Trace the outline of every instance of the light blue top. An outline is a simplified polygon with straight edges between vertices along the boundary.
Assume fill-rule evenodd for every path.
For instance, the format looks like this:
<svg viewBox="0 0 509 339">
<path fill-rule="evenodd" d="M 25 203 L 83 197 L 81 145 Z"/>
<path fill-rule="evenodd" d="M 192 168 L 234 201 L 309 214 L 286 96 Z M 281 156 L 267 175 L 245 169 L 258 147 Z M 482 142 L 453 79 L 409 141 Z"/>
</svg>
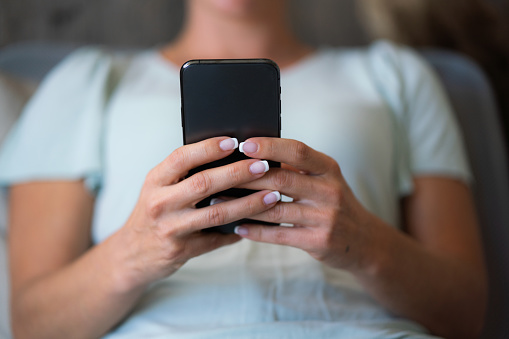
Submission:
<svg viewBox="0 0 509 339">
<path fill-rule="evenodd" d="M 356 196 L 366 208 L 393 226 L 399 227 L 399 198 L 412 192 L 412 176 L 437 175 L 468 181 L 470 176 L 458 130 L 442 88 L 429 68 L 410 50 L 379 42 L 363 50 L 324 49 L 282 72 L 282 137 L 300 140 L 336 159 Z M 182 144 L 178 69 L 164 60 L 156 51 L 143 52 L 128 59 L 97 48 L 83 48 L 71 55 L 49 75 L 26 108 L 22 117 L 12 131 L 0 155 L 0 184 L 6 186 L 24 181 L 85 178 L 87 186 L 97 194 L 93 227 L 93 239 L 98 244 L 122 226 L 135 205 L 147 172 Z M 324 266 L 302 251 L 292 248 L 244 241 L 191 260 L 175 274 L 150 286 L 130 316 L 111 333 L 108 338 L 398 338 L 406 335 L 417 338 L 425 331 L 418 325 L 390 314 L 373 300 L 350 273 Z"/>
</svg>

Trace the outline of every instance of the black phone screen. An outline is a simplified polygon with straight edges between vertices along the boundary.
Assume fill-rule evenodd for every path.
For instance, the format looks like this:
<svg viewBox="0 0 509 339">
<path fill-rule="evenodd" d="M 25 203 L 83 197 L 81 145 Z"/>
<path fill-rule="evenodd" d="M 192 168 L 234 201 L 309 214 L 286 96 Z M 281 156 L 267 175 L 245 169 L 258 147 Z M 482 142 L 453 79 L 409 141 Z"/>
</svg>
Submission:
<svg viewBox="0 0 509 339">
<path fill-rule="evenodd" d="M 252 137 L 280 137 L 281 124 L 280 113 L 281 109 L 280 98 L 280 74 L 278 66 L 272 61 L 265 59 L 243 59 L 241 60 L 193 60 L 186 63 L 181 68 L 180 75 L 182 110 L 182 121 L 184 144 L 194 143 L 211 137 L 222 136 L 236 137 L 241 142 Z M 220 160 L 197 168 L 191 171 L 189 175 L 208 168 L 220 166 L 248 158 L 239 151 L 235 151 L 232 155 Z M 232 189 L 212 196 L 199 203 L 197 207 L 209 206 L 211 198 L 218 196 L 242 197 L 253 192 L 241 189 Z M 228 233 L 241 222 L 222 226 L 212 230 Z M 279 163 L 269 162 L 271 167 L 279 166 Z"/>
<path fill-rule="evenodd" d="M 280 89 L 279 70 L 276 64 L 265 59 L 257 60 L 199 60 L 187 62 L 181 69 L 181 86 L 184 138 L 186 144 L 221 135 L 236 137 L 241 141 L 254 136 L 262 136 L 279 137 L 280 131 Z"/>
</svg>

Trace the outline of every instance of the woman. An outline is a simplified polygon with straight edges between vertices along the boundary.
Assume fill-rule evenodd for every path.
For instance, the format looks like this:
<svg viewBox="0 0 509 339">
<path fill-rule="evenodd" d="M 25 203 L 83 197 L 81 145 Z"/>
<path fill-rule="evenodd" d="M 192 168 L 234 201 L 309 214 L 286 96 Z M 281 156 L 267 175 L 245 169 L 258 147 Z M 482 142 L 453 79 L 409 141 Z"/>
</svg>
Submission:
<svg viewBox="0 0 509 339">
<path fill-rule="evenodd" d="M 443 95 L 430 72 L 411 52 L 382 43 L 360 51 L 314 50 L 295 39 L 285 18 L 285 0 L 188 0 L 186 24 L 178 38 L 160 51 L 148 51 L 126 62 L 94 48 L 78 51 L 55 70 L 29 105 L 4 150 L 0 162 L 2 183 L 10 186 L 10 244 L 13 328 L 16 336 L 44 338 L 145 337 L 185 338 L 208 337 L 321 337 L 390 337 L 397 334 L 426 338 L 426 331 L 442 336 L 463 338 L 475 335 L 481 329 L 486 295 L 486 282 L 475 217 L 468 187 L 468 175 L 457 132 Z M 242 147 L 251 159 L 182 179 L 190 169 L 234 153 L 237 142 L 225 136 L 181 147 L 178 66 L 190 58 L 247 58 L 270 57 L 282 67 L 283 139 L 251 138 Z M 233 186 L 261 190 L 251 196 L 195 210 L 194 204 L 206 196 Z M 295 224 L 291 227 L 240 226 L 234 235 L 207 234 L 202 229 L 243 218 Z M 266 170 L 259 160 L 282 161 L 283 169 Z M 278 202 L 278 192 L 292 198 L 294 202 Z"/>
</svg>

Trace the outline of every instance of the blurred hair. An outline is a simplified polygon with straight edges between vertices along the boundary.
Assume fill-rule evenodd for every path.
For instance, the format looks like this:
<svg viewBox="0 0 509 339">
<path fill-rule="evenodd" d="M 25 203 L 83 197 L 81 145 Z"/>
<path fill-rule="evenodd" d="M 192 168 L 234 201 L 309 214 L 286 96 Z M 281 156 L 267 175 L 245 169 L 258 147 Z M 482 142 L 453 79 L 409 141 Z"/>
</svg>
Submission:
<svg viewBox="0 0 509 339">
<path fill-rule="evenodd" d="M 498 58 L 509 58 L 509 36 L 507 27 L 498 15 L 494 7 L 485 0 L 361 0 L 361 4 L 364 10 L 366 25 L 373 35 L 377 37 L 390 39 L 397 42 L 417 47 L 427 47 L 431 46 L 449 48 L 462 52 L 470 56 L 482 64 L 493 61 Z"/>
<path fill-rule="evenodd" d="M 457 51 L 470 57 L 482 68 L 490 80 L 495 91 L 502 116 L 506 137 L 509 141 L 509 30 L 505 22 L 499 15 L 495 7 L 487 0 L 359 0 L 362 17 L 366 27 L 373 37 L 387 39 L 414 47 L 435 47 Z"/>
</svg>

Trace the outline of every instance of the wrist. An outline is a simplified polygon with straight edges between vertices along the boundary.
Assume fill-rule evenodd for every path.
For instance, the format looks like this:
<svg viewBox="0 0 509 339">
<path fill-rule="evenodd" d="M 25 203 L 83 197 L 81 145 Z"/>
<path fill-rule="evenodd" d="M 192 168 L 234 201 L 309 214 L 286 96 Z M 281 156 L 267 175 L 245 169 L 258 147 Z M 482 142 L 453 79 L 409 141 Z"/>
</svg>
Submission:
<svg viewBox="0 0 509 339">
<path fill-rule="evenodd" d="M 122 228 L 106 239 L 101 245 L 106 248 L 106 255 L 109 259 L 107 273 L 110 278 L 114 293 L 123 294 L 128 294 L 135 291 L 142 290 L 151 282 L 142 277 L 143 272 L 140 268 L 139 257 L 134 250 L 136 248 L 135 243 L 131 238 L 128 231 Z"/>
<path fill-rule="evenodd" d="M 387 260 L 388 251 L 387 247 L 388 241 L 388 233 L 393 231 L 391 227 L 375 216 L 370 214 L 369 220 L 361 225 L 362 232 L 360 233 L 362 238 L 358 243 L 361 244 L 356 263 L 349 271 L 357 276 L 372 277 L 378 276 L 383 269 Z"/>
</svg>

